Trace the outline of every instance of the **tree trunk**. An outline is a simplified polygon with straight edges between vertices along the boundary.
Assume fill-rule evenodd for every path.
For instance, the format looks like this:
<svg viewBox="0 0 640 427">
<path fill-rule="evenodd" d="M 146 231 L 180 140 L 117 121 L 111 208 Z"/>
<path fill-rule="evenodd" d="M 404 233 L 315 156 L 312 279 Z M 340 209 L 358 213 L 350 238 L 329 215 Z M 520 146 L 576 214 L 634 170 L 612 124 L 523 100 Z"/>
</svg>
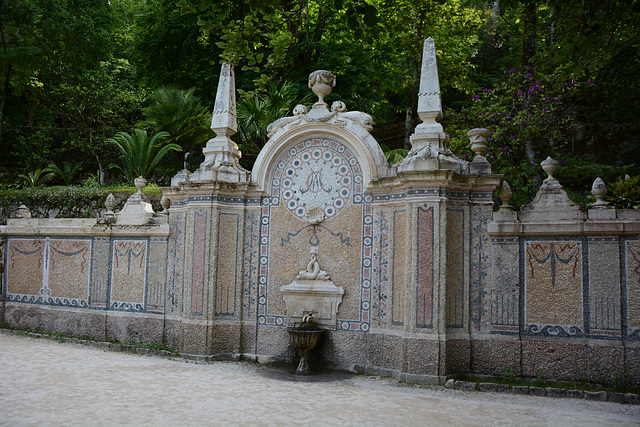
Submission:
<svg viewBox="0 0 640 427">
<path fill-rule="evenodd" d="M 0 143 L 2 138 L 2 132 L 3 116 L 5 101 L 8 94 L 9 88 L 9 83 L 10 75 L 12 67 L 9 63 L 7 70 L 4 83 L 2 95 L 0 99 Z"/>
<path fill-rule="evenodd" d="M 523 72 L 525 75 L 529 73 L 533 74 L 534 68 L 532 61 L 532 59 L 536 51 L 536 37 L 537 33 L 536 29 L 537 19 L 537 4 L 533 1 L 529 0 L 525 3 L 525 7 L 523 13 L 523 21 L 524 25 L 523 32 L 523 51 L 522 60 Z"/>
<path fill-rule="evenodd" d="M 536 50 L 536 41 L 537 7 L 537 3 L 531 0 L 527 0 L 523 12 L 523 40 L 522 63 L 523 80 L 522 89 L 525 99 L 525 116 L 529 118 L 529 110 L 530 96 L 528 92 L 530 81 L 528 75 L 534 73 L 534 67 L 533 60 Z M 533 142 L 528 138 L 525 142 L 525 151 L 531 165 L 537 164 Z"/>
<path fill-rule="evenodd" d="M 413 116 L 417 109 L 417 98 L 419 89 L 421 65 L 420 55 L 418 52 L 414 57 L 412 63 L 413 67 L 412 84 L 411 90 L 407 102 L 405 112 L 405 123 L 404 148 L 411 150 L 410 136 L 413 131 Z M 414 10 L 414 20 L 413 24 L 416 28 L 416 36 L 414 46 L 420 47 L 419 52 L 422 53 L 423 37 L 423 32 L 424 20 L 426 16 L 426 11 L 424 10 L 420 11 Z"/>
<path fill-rule="evenodd" d="M 405 112 L 405 116 L 404 149 L 411 149 L 410 135 L 412 134 L 413 130 L 413 125 L 412 127 L 414 108 L 415 104 L 416 106 L 419 83 L 420 81 L 419 76 L 419 72 L 421 64 L 417 61 L 413 61 L 413 68 L 412 85 Z"/>
<path fill-rule="evenodd" d="M 102 164 L 99 157 L 96 152 L 96 151 L 92 149 L 91 151 L 97 161 L 99 169 L 99 183 L 102 187 L 104 184 L 104 172 Z M 90 146 L 93 146 L 93 136 L 91 130 L 90 133 Z"/>
<path fill-rule="evenodd" d="M 29 127 L 33 127 L 35 123 L 35 121 L 36 111 L 39 104 L 41 89 L 38 89 L 35 97 L 31 103 L 28 116 L 27 125 Z"/>
</svg>

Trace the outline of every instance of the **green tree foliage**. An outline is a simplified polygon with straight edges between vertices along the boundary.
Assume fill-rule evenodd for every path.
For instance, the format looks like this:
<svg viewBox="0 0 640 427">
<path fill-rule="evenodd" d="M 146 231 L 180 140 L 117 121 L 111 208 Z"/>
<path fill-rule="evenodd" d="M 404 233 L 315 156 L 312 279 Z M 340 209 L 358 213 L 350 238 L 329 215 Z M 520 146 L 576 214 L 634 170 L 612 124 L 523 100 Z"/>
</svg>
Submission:
<svg viewBox="0 0 640 427">
<path fill-rule="evenodd" d="M 625 175 L 624 178 L 620 177 L 607 185 L 608 188 L 608 192 L 606 200 L 613 206 L 620 208 L 625 208 L 640 209 L 640 175 L 634 176 Z"/>
<path fill-rule="evenodd" d="M 640 106 L 638 74 L 640 62 L 640 35 L 637 24 L 640 13 L 640 2 L 601 2 L 593 0 L 574 2 L 555 0 L 540 2 L 529 0 L 502 0 L 486 11 L 485 31 L 475 59 L 476 73 L 472 76 L 477 85 L 472 98 L 449 110 L 446 119 L 452 138 L 452 145 L 460 151 L 466 146 L 465 132 L 469 127 L 484 126 L 494 131 L 490 146 L 495 170 L 505 173 L 515 192 L 513 201 L 518 205 L 530 201 L 535 194 L 540 178 L 539 162 L 551 154 L 562 161 L 558 176 L 576 200 L 584 202 L 586 193 L 597 175 L 609 180 L 628 172 L 637 173 L 640 165 L 640 142 L 638 138 Z M 618 89 L 626 94 L 615 94 Z"/>
<path fill-rule="evenodd" d="M 239 130 L 236 138 L 246 157 L 254 156 L 266 140 L 266 125 L 289 112 L 309 91 L 306 84 L 309 72 L 323 68 L 337 75 L 337 87 L 326 101 L 344 100 L 348 109 L 365 111 L 374 117 L 374 133 L 392 157 L 408 147 L 408 138 L 417 123 L 416 106 L 423 39 L 435 38 L 445 117 L 443 123 L 455 150 L 469 156 L 466 133 L 472 127 L 486 126 L 494 132 L 488 153 L 496 172 L 505 172 L 514 192 L 515 204 L 526 203 L 538 187 L 540 160 L 551 154 L 564 162 L 557 176 L 582 199 L 596 175 L 611 183 L 619 176 L 640 174 L 640 31 L 640 0 L 615 1 L 517 0 L 484 1 L 470 0 L 169 0 L 0 0 L 0 141 L 7 154 L 0 159 L 0 167 L 10 168 L 14 180 L 19 171 L 40 169 L 51 163 L 83 161 L 87 170 L 102 170 L 120 155 L 116 144 L 104 142 L 107 137 L 141 122 L 146 100 L 150 133 L 166 131 L 186 149 L 197 151 L 201 123 L 197 97 L 204 113 L 212 108 L 222 60 L 236 65 L 236 86 L 239 90 Z M 188 97 L 175 99 L 177 107 L 156 99 L 165 85 L 192 89 Z M 178 163 L 168 155 L 157 166 Z M 283 82 L 290 82 L 287 96 L 282 97 Z"/>
<path fill-rule="evenodd" d="M 138 126 L 158 132 L 163 131 L 169 134 L 168 142 L 174 143 L 180 146 L 186 151 L 195 151 L 201 148 L 203 143 L 215 135 L 210 128 L 211 115 L 208 108 L 203 106 L 198 97 L 194 95 L 195 88 L 185 90 L 174 87 L 160 87 L 153 92 L 150 97 L 150 104 L 142 110 L 145 118 Z"/>
<path fill-rule="evenodd" d="M 131 30 L 132 56 L 136 65 L 138 77 L 143 83 L 155 88 L 164 86 L 195 87 L 197 96 L 207 105 L 212 104 L 215 97 L 220 67 L 218 63 L 221 51 L 215 44 L 213 37 L 203 35 L 200 31 L 195 14 L 181 14 L 174 0 L 147 0 L 141 3 L 142 10 L 134 17 Z M 243 75 L 236 76 L 241 79 Z"/>
<path fill-rule="evenodd" d="M 118 47 L 112 36 L 114 25 L 114 8 L 106 1 L 84 0 L 21 0 L 0 2 L 0 10 L 3 26 L 17 29 L 17 37 L 5 37 L 0 62 L 2 100 L 0 104 L 0 128 L 5 156 L 0 157 L 0 164 L 16 174 L 17 167 L 29 170 L 42 167 L 51 162 L 68 161 L 85 161 L 89 167 L 103 170 L 102 165 L 110 161 L 101 157 L 115 157 L 118 151 L 104 145 L 104 138 L 135 123 L 144 94 L 140 95 L 137 83 L 131 80 L 133 76 L 131 65 L 125 59 L 116 59 L 111 55 Z"/>
<path fill-rule="evenodd" d="M 173 143 L 161 146 L 161 141 L 171 136 L 166 132 L 160 132 L 149 138 L 145 130 L 135 129 L 132 135 L 125 132 L 119 132 L 112 138 L 107 139 L 107 142 L 114 144 L 121 153 L 121 157 L 122 165 L 113 164 L 109 166 L 119 169 L 123 174 L 127 182 L 131 182 L 136 177 L 141 176 L 147 179 L 165 155 L 171 150 L 182 151 L 182 147 Z"/>
<path fill-rule="evenodd" d="M 131 127 L 142 115 L 142 105 L 147 91 L 139 88 L 134 79 L 134 69 L 128 61 L 123 59 L 113 59 L 101 63 L 97 68 L 88 70 L 76 76 L 75 81 L 61 83 L 50 90 L 46 106 L 57 111 L 56 123 L 65 130 L 66 135 L 62 149 L 73 157 L 83 159 L 89 156 L 95 158 L 101 178 L 105 174 L 104 166 L 115 154 L 114 147 L 106 142 L 107 138 L 122 129 Z"/>
<path fill-rule="evenodd" d="M 309 101 L 310 97 L 306 97 L 298 102 L 298 95 L 295 86 L 289 82 L 285 82 L 279 87 L 271 84 L 265 94 L 244 93 L 237 107 L 238 130 L 237 137 L 239 141 L 239 146 L 244 156 L 257 157 L 261 149 L 267 141 L 267 128 L 269 124 L 291 113 L 292 106 Z"/>
</svg>

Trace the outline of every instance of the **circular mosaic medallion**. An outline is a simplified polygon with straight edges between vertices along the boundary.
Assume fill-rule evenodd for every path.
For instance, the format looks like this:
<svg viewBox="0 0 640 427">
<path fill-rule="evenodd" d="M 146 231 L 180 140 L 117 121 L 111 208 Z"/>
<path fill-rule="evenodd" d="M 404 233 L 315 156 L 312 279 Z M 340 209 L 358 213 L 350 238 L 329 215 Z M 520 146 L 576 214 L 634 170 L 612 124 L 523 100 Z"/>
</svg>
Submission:
<svg viewBox="0 0 640 427">
<path fill-rule="evenodd" d="M 355 156 L 341 144 L 335 141 L 326 139 L 305 140 L 289 151 L 279 166 L 285 163 L 281 168 L 282 173 L 277 186 L 274 179 L 274 187 L 280 187 L 281 191 L 282 203 L 294 216 L 302 220 L 308 220 L 309 210 L 316 207 L 323 211 L 325 220 L 334 217 L 341 212 L 348 203 L 349 199 L 353 196 L 354 182 L 361 181 L 361 176 L 354 176 L 354 166 L 359 170 Z"/>
</svg>

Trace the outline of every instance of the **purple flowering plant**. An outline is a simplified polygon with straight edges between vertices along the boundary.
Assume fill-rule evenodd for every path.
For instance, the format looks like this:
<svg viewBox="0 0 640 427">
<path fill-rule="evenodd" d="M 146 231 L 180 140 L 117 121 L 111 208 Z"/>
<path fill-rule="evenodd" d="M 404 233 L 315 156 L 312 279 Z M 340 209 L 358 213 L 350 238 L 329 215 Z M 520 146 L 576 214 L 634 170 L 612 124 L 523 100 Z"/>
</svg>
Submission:
<svg viewBox="0 0 640 427">
<path fill-rule="evenodd" d="M 531 200 L 537 191 L 542 172 L 538 163 L 549 155 L 558 156 L 567 151 L 577 126 L 578 116 L 574 105 L 586 89 L 595 82 L 586 76 L 568 75 L 560 69 L 548 74 L 523 74 L 512 69 L 506 71 L 502 83 L 493 88 L 484 88 L 472 95 L 472 101 L 468 109 L 460 113 L 461 117 L 453 118 L 460 130 L 456 135 L 447 128 L 451 138 L 451 147 L 454 152 L 469 154 L 468 141 L 466 131 L 473 128 L 482 127 L 490 129 L 493 133 L 488 145 L 490 150 L 486 155 L 496 173 L 505 173 L 506 178 L 514 189 L 514 205 L 518 206 Z M 466 127 L 461 125 L 460 121 L 464 122 Z"/>
</svg>

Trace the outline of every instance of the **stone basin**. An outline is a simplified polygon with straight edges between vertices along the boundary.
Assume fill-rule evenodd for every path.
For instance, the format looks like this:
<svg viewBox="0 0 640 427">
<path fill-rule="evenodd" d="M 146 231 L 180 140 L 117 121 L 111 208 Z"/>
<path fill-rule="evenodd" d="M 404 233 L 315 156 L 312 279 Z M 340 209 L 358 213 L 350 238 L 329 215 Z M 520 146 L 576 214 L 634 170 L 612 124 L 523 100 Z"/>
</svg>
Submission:
<svg viewBox="0 0 640 427">
<path fill-rule="evenodd" d="M 323 331 L 322 329 L 311 328 L 289 327 L 287 330 L 293 347 L 300 352 L 300 361 L 296 370 L 297 374 L 305 375 L 311 373 L 307 362 L 307 353 L 315 347 L 319 338 Z"/>
</svg>

